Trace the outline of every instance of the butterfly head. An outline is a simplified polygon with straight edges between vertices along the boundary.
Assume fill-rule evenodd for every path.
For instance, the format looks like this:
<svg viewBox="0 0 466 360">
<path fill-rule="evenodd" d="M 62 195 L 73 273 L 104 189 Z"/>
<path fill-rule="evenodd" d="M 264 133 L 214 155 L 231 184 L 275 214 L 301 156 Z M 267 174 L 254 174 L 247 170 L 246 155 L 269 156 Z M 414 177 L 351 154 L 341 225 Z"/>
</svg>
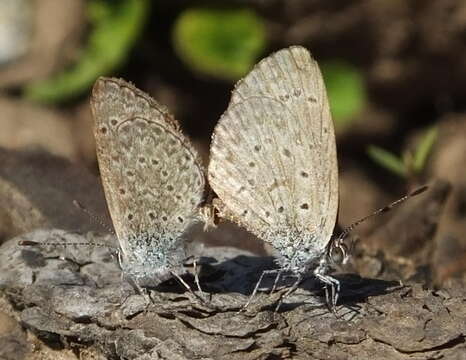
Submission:
<svg viewBox="0 0 466 360">
<path fill-rule="evenodd" d="M 340 236 L 331 239 L 327 245 L 325 253 L 326 262 L 332 267 L 337 267 L 343 265 L 347 263 L 351 255 L 353 247 L 353 242 L 349 247 L 344 241 L 345 237 Z"/>
</svg>

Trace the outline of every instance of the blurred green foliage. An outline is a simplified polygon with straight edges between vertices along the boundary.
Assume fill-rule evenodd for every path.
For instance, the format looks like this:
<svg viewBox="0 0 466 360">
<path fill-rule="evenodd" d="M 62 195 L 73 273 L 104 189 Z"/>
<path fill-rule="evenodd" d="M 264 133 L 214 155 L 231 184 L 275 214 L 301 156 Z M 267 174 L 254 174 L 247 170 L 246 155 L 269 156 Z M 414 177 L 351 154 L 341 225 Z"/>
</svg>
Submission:
<svg viewBox="0 0 466 360">
<path fill-rule="evenodd" d="M 436 127 L 432 127 L 427 129 L 420 139 L 415 150 L 411 151 L 407 150 L 399 157 L 381 148 L 374 146 L 370 146 L 368 149 L 368 154 L 375 162 L 384 167 L 393 173 L 405 179 L 420 175 L 426 166 L 429 155 L 431 152 L 438 136 L 438 131 Z"/>
<path fill-rule="evenodd" d="M 90 0 L 88 4 L 88 16 L 91 27 L 87 45 L 82 52 L 75 65 L 52 77 L 29 85 L 25 89 L 25 97 L 32 100 L 45 103 L 55 103 L 63 101 L 87 91 L 98 76 L 108 74 L 121 64 L 126 58 L 130 49 L 140 34 L 149 11 L 150 0 Z"/>
<path fill-rule="evenodd" d="M 420 173 L 424 169 L 427 162 L 428 157 L 431 152 L 436 141 L 438 136 L 438 131 L 437 127 L 432 127 L 425 132 L 422 137 L 413 156 L 412 166 L 415 173 Z"/>
<path fill-rule="evenodd" d="M 345 130 L 362 110 L 364 107 L 367 99 L 366 90 L 362 74 L 353 66 L 344 62 L 339 60 L 324 62 L 321 66 L 322 72 L 328 95 L 333 121 L 337 130 Z"/>
<path fill-rule="evenodd" d="M 215 77 L 228 80 L 237 80 L 246 74 L 256 62 L 259 55 L 264 49 L 266 44 L 266 34 L 263 20 L 250 9 L 212 8 L 194 8 L 184 11 L 177 20 L 173 32 L 174 45 L 179 57 L 195 71 Z"/>
<path fill-rule="evenodd" d="M 377 163 L 383 167 L 387 169 L 393 173 L 401 177 L 407 177 L 408 173 L 407 169 L 404 163 L 404 161 L 397 156 L 388 151 L 376 146 L 372 145 L 368 147 L 368 155 Z"/>
</svg>

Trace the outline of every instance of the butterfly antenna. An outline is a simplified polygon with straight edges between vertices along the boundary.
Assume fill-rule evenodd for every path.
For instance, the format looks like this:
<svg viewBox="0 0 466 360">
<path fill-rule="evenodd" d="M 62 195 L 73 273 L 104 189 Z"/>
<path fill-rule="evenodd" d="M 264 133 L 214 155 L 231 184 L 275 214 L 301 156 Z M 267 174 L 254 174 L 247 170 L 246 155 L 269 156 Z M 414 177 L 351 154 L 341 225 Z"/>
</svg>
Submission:
<svg viewBox="0 0 466 360">
<path fill-rule="evenodd" d="M 336 247 L 342 246 L 342 242 L 345 237 L 356 227 L 367 220 L 375 216 L 389 211 L 393 208 L 414 196 L 418 195 L 422 193 L 428 189 L 428 186 L 423 186 L 389 204 L 358 220 L 354 222 L 343 230 L 340 234 L 336 239 L 334 243 Z"/>
<path fill-rule="evenodd" d="M 86 214 L 94 223 L 96 223 L 101 226 L 106 230 L 113 235 L 116 235 L 114 230 L 100 217 L 88 209 L 76 200 L 73 200 L 73 204 L 80 210 Z"/>
<path fill-rule="evenodd" d="M 19 246 L 38 246 L 36 247 L 43 246 L 86 246 L 99 247 L 106 248 L 117 251 L 118 253 L 119 249 L 116 247 L 114 247 L 107 244 L 102 243 L 80 242 L 71 243 L 69 242 L 39 242 L 31 240 L 20 240 L 18 243 Z"/>
<path fill-rule="evenodd" d="M 39 242 L 31 240 L 20 240 L 18 243 L 19 246 L 32 246 L 36 247 L 53 246 L 61 246 L 65 247 L 72 246 L 89 246 L 101 248 L 106 248 L 112 251 L 116 251 L 116 252 L 119 257 L 120 249 L 105 243 L 83 242 L 66 242 L 62 236 L 56 235 L 60 239 L 64 241 L 46 242 Z"/>
<path fill-rule="evenodd" d="M 76 242 L 72 243 L 63 241 L 64 242 L 45 242 L 43 243 L 30 240 L 22 240 L 18 242 L 18 245 L 23 246 L 66 246 L 85 246 L 100 247 L 105 248 L 116 251 L 119 257 L 120 251 L 118 247 L 111 246 L 107 244 L 103 243 L 80 242 Z M 93 221 L 101 226 L 106 230 L 113 235 L 115 235 L 114 230 L 107 225 L 100 217 L 90 211 L 81 204 L 77 200 L 73 200 L 73 204 L 80 210 L 84 212 Z"/>
</svg>

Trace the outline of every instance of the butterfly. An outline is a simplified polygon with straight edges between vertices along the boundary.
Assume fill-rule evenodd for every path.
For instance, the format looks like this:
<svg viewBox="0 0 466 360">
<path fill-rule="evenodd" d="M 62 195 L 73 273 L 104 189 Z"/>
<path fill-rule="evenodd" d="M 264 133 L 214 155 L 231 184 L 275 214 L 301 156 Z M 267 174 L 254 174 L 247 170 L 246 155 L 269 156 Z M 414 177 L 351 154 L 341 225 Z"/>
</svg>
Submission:
<svg viewBox="0 0 466 360">
<path fill-rule="evenodd" d="M 337 262 L 347 262 L 349 250 L 343 239 L 356 225 L 378 213 L 385 211 L 426 189 L 422 188 L 398 200 L 351 225 L 337 237 L 332 237 L 337 218 L 338 204 L 338 174 L 337 155 L 334 129 L 324 82 L 318 65 L 306 48 L 299 46 L 293 46 L 281 50 L 260 61 L 247 76 L 238 82 L 234 89 L 229 106 L 218 122 L 212 137 L 210 161 L 208 169 L 209 184 L 218 197 L 215 205 L 220 216 L 232 220 L 273 246 L 277 253 L 279 269 L 263 272 L 246 306 L 255 294 L 264 275 L 276 271 L 275 287 L 281 274 L 286 272 L 296 275 L 296 281 L 284 296 L 295 290 L 305 275 L 312 274 L 326 285 L 327 304 L 334 309 L 337 303 L 341 283 L 328 273 Z"/>
<path fill-rule="evenodd" d="M 177 122 L 164 106 L 159 104 L 145 93 L 121 79 L 101 77 L 97 80 L 93 88 L 91 100 L 97 156 L 106 199 L 120 248 L 120 261 L 123 273 L 139 286 L 155 286 L 173 276 L 179 278 L 183 261 L 186 257 L 184 242 L 184 235 L 189 226 L 201 219 L 201 207 L 205 194 L 206 179 L 205 174 L 197 153 L 189 141 L 181 132 Z"/>
</svg>

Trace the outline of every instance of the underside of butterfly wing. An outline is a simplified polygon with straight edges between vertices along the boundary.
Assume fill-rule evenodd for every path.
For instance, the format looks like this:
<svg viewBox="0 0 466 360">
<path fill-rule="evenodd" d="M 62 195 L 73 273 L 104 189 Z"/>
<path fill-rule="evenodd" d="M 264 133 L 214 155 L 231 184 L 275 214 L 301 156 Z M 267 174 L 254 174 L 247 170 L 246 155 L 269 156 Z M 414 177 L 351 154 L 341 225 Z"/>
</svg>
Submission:
<svg viewBox="0 0 466 360">
<path fill-rule="evenodd" d="M 287 256 L 289 252 L 296 256 L 296 249 L 322 251 L 330 239 L 335 225 L 338 203 L 338 176 L 334 130 L 323 80 L 317 64 L 306 49 L 299 47 L 292 47 L 280 51 L 261 61 L 235 88 L 229 107 L 220 120 L 213 134 L 209 170 L 209 180 L 211 186 L 223 203 L 223 212 L 278 249 L 282 255 Z"/>
<path fill-rule="evenodd" d="M 101 78 L 94 87 L 91 103 L 95 122 L 95 134 L 99 166 L 108 205 L 116 233 L 127 264 L 135 272 L 148 272 L 143 268 L 149 266 L 156 272 L 171 264 L 179 264 L 184 254 L 180 242 L 180 237 L 186 229 L 199 215 L 199 205 L 203 200 L 205 184 L 205 176 L 195 151 L 188 141 L 178 129 L 177 123 L 164 107 L 158 104 L 146 94 L 122 80 Z"/>
</svg>

